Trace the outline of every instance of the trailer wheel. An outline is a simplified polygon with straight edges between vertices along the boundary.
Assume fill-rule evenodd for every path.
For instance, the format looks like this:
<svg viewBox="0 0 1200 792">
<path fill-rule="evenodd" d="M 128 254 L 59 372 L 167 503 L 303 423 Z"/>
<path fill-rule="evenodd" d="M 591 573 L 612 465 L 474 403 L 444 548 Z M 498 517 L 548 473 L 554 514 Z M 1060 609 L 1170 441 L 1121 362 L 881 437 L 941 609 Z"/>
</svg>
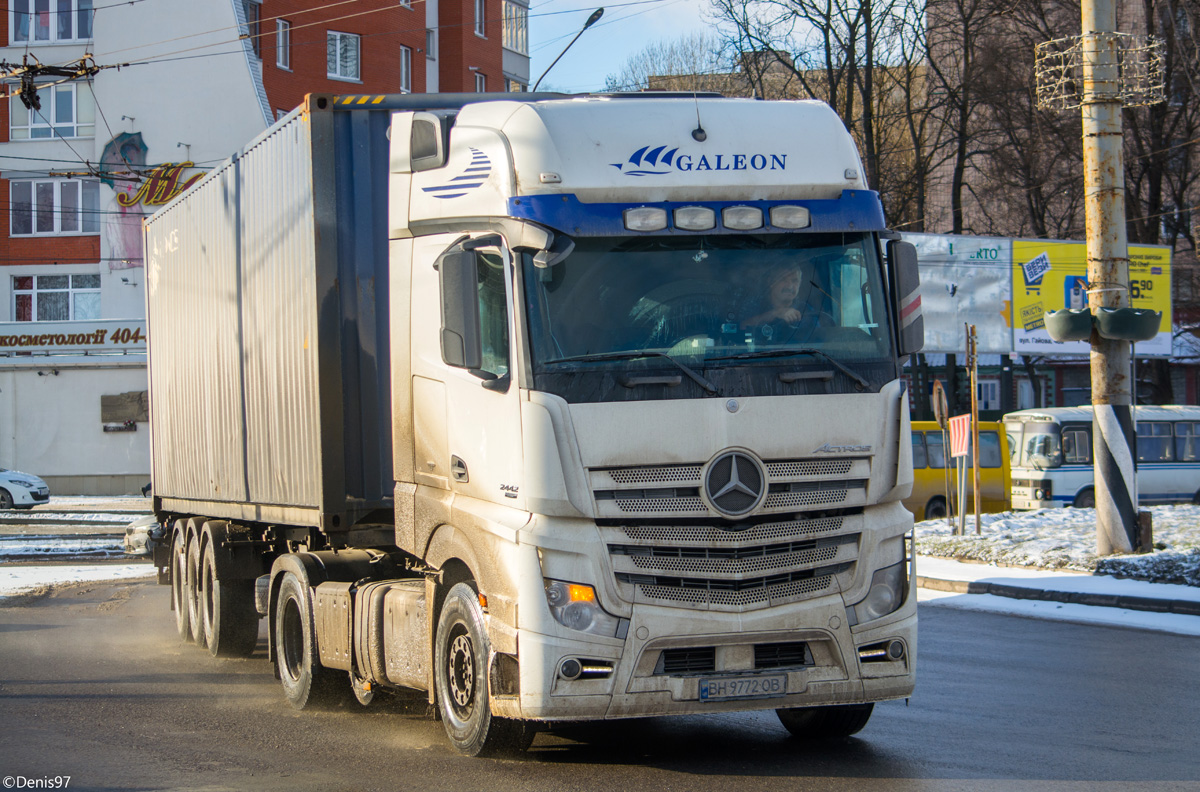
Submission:
<svg viewBox="0 0 1200 792">
<path fill-rule="evenodd" d="M 311 590 L 294 572 L 285 572 L 282 577 L 275 607 L 275 659 L 285 696 L 291 705 L 297 709 L 328 706 L 339 701 L 350 689 L 347 678 L 339 675 L 321 665 L 316 643 Z"/>
<path fill-rule="evenodd" d="M 1095 508 L 1095 495 L 1093 487 L 1087 487 L 1078 493 L 1074 499 L 1073 504 L 1074 508 Z"/>
<path fill-rule="evenodd" d="M 184 583 L 192 640 L 203 647 L 206 639 L 201 619 L 200 594 L 199 589 L 200 567 L 200 540 L 198 534 L 193 531 L 188 531 L 186 562 L 187 571 L 185 576 Z"/>
<path fill-rule="evenodd" d="M 832 740 L 843 739 L 856 733 L 866 726 L 872 714 L 874 703 L 865 704 L 776 709 L 776 713 L 783 726 L 795 737 L 811 740 Z"/>
<path fill-rule="evenodd" d="M 218 573 L 216 554 L 216 537 L 210 535 L 206 541 L 201 563 L 200 594 L 202 625 L 208 649 L 213 656 L 232 657 L 247 657 L 256 649 L 258 634 L 258 617 L 254 600 L 253 581 L 230 579 L 223 579 Z"/>
<path fill-rule="evenodd" d="M 488 662 L 490 648 L 477 593 L 469 583 L 459 583 L 451 588 L 444 601 L 437 627 L 435 658 L 435 683 L 439 712 L 447 735 L 455 750 L 470 756 L 521 752 L 530 746 L 534 733 L 533 728 L 524 722 L 498 718 L 491 716 L 488 686 Z"/>
<path fill-rule="evenodd" d="M 187 544 L 185 531 L 176 527 L 172 536 L 170 566 L 172 597 L 172 607 L 175 613 L 177 632 L 182 641 L 190 641 L 192 637 L 192 625 L 189 615 L 187 576 Z"/>
</svg>

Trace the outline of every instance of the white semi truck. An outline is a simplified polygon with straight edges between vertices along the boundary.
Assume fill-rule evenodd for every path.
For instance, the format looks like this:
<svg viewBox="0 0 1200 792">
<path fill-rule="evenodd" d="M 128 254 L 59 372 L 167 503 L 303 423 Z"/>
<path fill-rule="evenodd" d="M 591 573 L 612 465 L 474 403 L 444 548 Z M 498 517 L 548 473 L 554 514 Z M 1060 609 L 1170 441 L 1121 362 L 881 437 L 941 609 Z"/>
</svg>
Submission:
<svg viewBox="0 0 1200 792">
<path fill-rule="evenodd" d="M 427 691 L 455 748 L 469 755 L 526 747 L 539 723 L 773 708 L 792 733 L 811 737 L 849 735 L 864 727 L 876 701 L 910 696 L 917 650 L 911 515 L 901 505 L 912 484 L 909 409 L 900 363 L 923 344 L 915 251 L 886 229 L 878 195 L 867 189 L 853 140 L 826 104 L 656 95 L 527 95 L 314 96 L 146 222 L 151 419 L 155 511 L 166 531 L 154 557 L 171 596 L 179 634 L 222 656 L 252 654 L 265 616 L 268 651 L 289 702 L 298 707 L 401 688 Z"/>
</svg>

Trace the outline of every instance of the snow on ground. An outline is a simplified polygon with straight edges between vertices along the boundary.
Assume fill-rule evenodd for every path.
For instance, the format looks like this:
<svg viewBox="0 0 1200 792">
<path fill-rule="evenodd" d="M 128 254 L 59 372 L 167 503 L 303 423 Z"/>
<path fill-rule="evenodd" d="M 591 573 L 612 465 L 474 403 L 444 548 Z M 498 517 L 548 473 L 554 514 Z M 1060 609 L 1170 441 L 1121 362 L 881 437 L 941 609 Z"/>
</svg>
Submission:
<svg viewBox="0 0 1200 792">
<path fill-rule="evenodd" d="M 10 596 L 36 590 L 48 586 L 72 583 L 147 578 L 155 575 L 155 567 L 147 563 L 96 565 L 48 565 L 0 566 L 0 597 Z"/>
<path fill-rule="evenodd" d="M 6 523 L 26 524 L 35 525 L 39 523 L 96 523 L 125 524 L 131 521 L 135 515 L 130 513 L 90 512 L 63 512 L 36 511 L 0 512 Z"/>
<path fill-rule="evenodd" d="M 1158 582 L 1200 586 L 1200 505 L 1150 506 L 1153 517 L 1153 535 L 1156 552 L 1143 555 L 1111 556 L 1098 559 L 1096 555 L 1096 519 L 1094 509 L 1059 508 L 1025 512 L 1006 512 L 982 515 L 981 536 L 974 535 L 974 515 L 967 516 L 965 536 L 955 536 L 946 520 L 923 521 L 916 526 L 917 552 L 922 555 L 1011 566 L 1075 570 Z"/>
<path fill-rule="evenodd" d="M 1159 613 L 1049 601 L 1021 600 L 987 594 L 961 594 L 923 589 L 918 589 L 918 602 L 923 606 L 946 607 L 964 610 L 1054 620 L 1082 624 L 1094 624 L 1125 628 L 1141 629 L 1190 636 L 1200 636 L 1200 617 L 1170 613 Z"/>
<path fill-rule="evenodd" d="M 115 556 L 122 555 L 124 551 L 120 537 L 107 536 L 85 537 L 22 536 L 15 537 L 0 537 L 0 561 L 11 560 L 18 560 L 22 558 L 50 556 Z"/>
</svg>

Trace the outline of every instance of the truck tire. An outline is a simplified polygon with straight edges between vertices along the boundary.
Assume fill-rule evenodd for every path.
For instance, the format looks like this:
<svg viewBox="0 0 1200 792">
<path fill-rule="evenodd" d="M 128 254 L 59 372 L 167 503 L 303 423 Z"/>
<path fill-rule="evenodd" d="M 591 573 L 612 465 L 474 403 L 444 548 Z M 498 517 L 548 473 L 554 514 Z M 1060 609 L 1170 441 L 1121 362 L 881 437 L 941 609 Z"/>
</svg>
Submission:
<svg viewBox="0 0 1200 792">
<path fill-rule="evenodd" d="M 834 740 L 843 739 L 860 731 L 868 722 L 874 707 L 873 703 L 860 704 L 777 709 L 776 713 L 783 726 L 795 737 L 810 740 Z"/>
<path fill-rule="evenodd" d="M 190 620 L 186 579 L 187 573 L 187 562 L 186 558 L 187 548 L 186 532 L 181 527 L 175 527 L 172 536 L 170 569 L 172 598 L 172 607 L 175 613 L 177 632 L 181 640 L 187 642 L 192 640 L 192 624 Z"/>
<path fill-rule="evenodd" d="M 435 685 L 439 711 L 447 736 L 455 749 L 469 756 L 490 755 L 521 752 L 528 748 L 534 736 L 533 727 L 523 722 L 491 716 L 488 686 L 488 662 L 490 647 L 476 590 L 470 583 L 459 583 L 452 587 L 444 600 L 437 626 L 435 656 Z"/>
<path fill-rule="evenodd" d="M 275 660 L 285 696 L 291 705 L 297 709 L 324 707 L 337 703 L 351 692 L 347 674 L 339 674 L 321 665 L 316 642 L 311 588 L 296 573 L 288 571 L 282 575 L 275 608 Z"/>
<path fill-rule="evenodd" d="M 216 555 L 216 544 L 224 538 L 208 534 L 206 538 L 201 562 L 200 595 L 202 626 L 209 651 L 214 657 L 246 657 L 254 653 L 258 637 L 258 618 L 254 598 L 254 581 L 223 578 L 219 573 Z"/>
<path fill-rule="evenodd" d="M 188 530 L 187 550 L 186 557 L 187 571 L 185 577 L 185 590 L 192 640 L 201 646 L 205 645 L 205 636 L 201 620 L 200 609 L 199 581 L 200 573 L 200 539 L 196 532 Z"/>
<path fill-rule="evenodd" d="M 1086 487 L 1078 493 L 1074 499 L 1073 504 L 1074 508 L 1095 508 L 1095 495 L 1093 487 Z"/>
<path fill-rule="evenodd" d="M 948 517 L 948 511 L 945 499 L 940 496 L 934 496 L 925 506 L 923 520 L 942 519 Z"/>
</svg>

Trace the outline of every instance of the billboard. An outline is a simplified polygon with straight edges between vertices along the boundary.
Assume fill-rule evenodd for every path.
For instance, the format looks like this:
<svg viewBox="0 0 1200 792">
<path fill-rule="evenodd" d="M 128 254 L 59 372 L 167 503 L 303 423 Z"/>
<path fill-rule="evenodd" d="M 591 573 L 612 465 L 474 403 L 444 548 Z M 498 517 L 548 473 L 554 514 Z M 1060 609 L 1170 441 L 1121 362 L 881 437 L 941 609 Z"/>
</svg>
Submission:
<svg viewBox="0 0 1200 792">
<path fill-rule="evenodd" d="M 1052 340 L 1045 329 L 1045 315 L 1047 311 L 1088 307 L 1089 292 L 1116 287 L 1106 284 L 1088 284 L 1086 243 L 1045 240 L 1012 240 L 1012 305 L 1013 351 L 1024 354 L 1053 355 L 1087 355 L 1091 348 L 1088 341 L 1059 343 Z M 1129 245 L 1129 307 L 1162 311 L 1163 317 L 1158 335 L 1153 340 L 1137 343 L 1137 355 L 1170 357 L 1171 351 L 1171 310 L 1170 247 Z"/>
<path fill-rule="evenodd" d="M 964 323 L 975 324 L 980 354 L 1089 355 L 1089 342 L 1053 342 L 1045 329 L 1045 314 L 1049 311 L 1088 306 L 1088 292 L 1108 286 L 1087 283 L 1086 246 L 1084 242 L 956 235 L 903 234 L 903 238 L 917 247 L 927 352 L 962 353 L 965 349 Z M 1164 246 L 1129 245 L 1130 307 L 1162 311 L 1163 317 L 1157 338 L 1136 344 L 1137 356 L 1169 357 L 1171 353 L 1171 248 Z"/>
</svg>

